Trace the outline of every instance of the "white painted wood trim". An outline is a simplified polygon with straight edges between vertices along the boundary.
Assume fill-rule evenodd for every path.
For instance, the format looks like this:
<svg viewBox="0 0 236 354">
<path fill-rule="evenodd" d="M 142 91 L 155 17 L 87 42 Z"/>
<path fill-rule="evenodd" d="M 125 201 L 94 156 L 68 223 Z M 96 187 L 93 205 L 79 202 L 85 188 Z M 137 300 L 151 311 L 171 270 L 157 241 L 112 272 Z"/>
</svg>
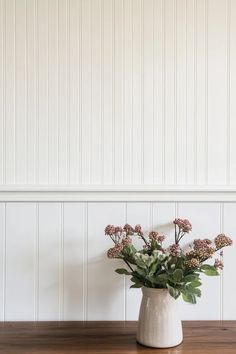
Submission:
<svg viewBox="0 0 236 354">
<path fill-rule="evenodd" d="M 114 201 L 118 202 L 125 201 L 133 201 L 137 202 L 148 201 L 177 201 L 222 202 L 236 202 L 236 186 L 151 186 L 134 185 L 118 186 L 99 186 L 95 185 L 91 186 L 86 185 L 82 186 L 58 186 L 54 185 L 48 186 L 27 186 L 22 185 L 20 186 L 7 186 L 0 186 L 0 201 L 30 201 L 28 202 L 37 201 L 66 201 L 70 202 L 77 201 L 96 201 L 101 202 Z"/>
</svg>

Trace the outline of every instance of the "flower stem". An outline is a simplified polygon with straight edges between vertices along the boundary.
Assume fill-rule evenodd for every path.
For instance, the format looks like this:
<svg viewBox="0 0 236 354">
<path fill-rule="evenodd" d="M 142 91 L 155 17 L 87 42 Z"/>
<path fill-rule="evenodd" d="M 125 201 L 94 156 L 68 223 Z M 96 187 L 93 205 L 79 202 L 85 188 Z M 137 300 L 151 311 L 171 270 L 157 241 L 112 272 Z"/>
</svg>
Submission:
<svg viewBox="0 0 236 354">
<path fill-rule="evenodd" d="M 132 272 L 134 271 L 130 264 L 129 264 L 127 260 L 123 259 L 124 261 Z"/>
</svg>

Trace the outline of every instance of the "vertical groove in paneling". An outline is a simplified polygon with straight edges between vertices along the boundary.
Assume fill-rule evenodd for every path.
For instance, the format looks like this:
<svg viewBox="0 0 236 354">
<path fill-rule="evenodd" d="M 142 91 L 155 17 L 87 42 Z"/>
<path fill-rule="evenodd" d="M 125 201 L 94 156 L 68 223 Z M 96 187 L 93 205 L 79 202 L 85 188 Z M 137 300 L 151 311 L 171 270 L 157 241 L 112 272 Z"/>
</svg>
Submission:
<svg viewBox="0 0 236 354">
<path fill-rule="evenodd" d="M 47 182 L 49 185 L 50 181 L 50 162 L 49 158 L 50 154 L 50 120 L 49 109 L 50 105 L 49 100 L 50 95 L 49 76 L 49 34 L 50 29 L 49 27 L 50 21 L 49 14 L 50 16 L 49 9 L 49 1 L 47 4 L 47 11 L 48 15 L 47 20 L 47 26 L 48 30 L 47 35 L 47 69 L 48 67 L 47 74 L 47 90 L 48 94 L 47 105 L 47 154 L 48 158 L 47 163 Z"/>
<path fill-rule="evenodd" d="M 59 304 L 59 321 L 64 320 L 64 203 L 60 203 L 60 237 L 59 256 Z"/>
<path fill-rule="evenodd" d="M 35 225 L 34 250 L 34 320 L 36 321 L 38 320 L 39 310 L 39 205 L 37 202 L 35 205 Z"/>
<path fill-rule="evenodd" d="M 134 64 L 133 66 L 134 58 L 134 53 L 133 55 L 134 49 L 134 43 L 133 45 L 134 39 L 134 18 L 133 14 L 134 4 L 134 0 L 130 0 L 130 5 L 131 9 L 130 14 L 131 20 L 130 18 L 131 24 L 131 46 L 132 50 L 131 55 L 131 66 L 132 86 L 132 93 L 131 98 L 132 102 L 131 105 L 131 127 L 130 146 L 131 155 L 130 170 L 130 178 L 131 184 L 133 183 L 134 171 L 133 172 L 134 167 L 133 158 L 133 146 L 134 136 L 133 132 L 134 122 Z"/>
<path fill-rule="evenodd" d="M 223 294 L 225 293 L 223 292 L 224 286 L 224 275 L 223 271 L 220 271 L 220 320 L 223 320 L 224 318 L 224 307 L 223 309 L 224 301 Z M 224 231 L 224 203 L 220 203 L 219 206 L 219 215 L 220 229 L 220 233 L 223 233 Z"/>
<path fill-rule="evenodd" d="M 125 173 L 124 162 L 126 157 L 125 156 L 125 146 L 124 148 L 125 142 L 125 14 L 124 1 L 126 0 L 122 0 L 122 91 L 123 89 L 122 98 L 122 184 L 125 184 Z M 104 165 L 104 161 L 102 159 L 103 163 Z"/>
<path fill-rule="evenodd" d="M 39 184 L 39 38 L 38 13 L 38 1 L 40 0 L 35 0 L 34 24 L 35 28 L 34 29 L 35 53 L 35 78 L 36 82 L 35 95 L 36 107 L 35 118 L 36 122 L 35 127 L 35 142 L 34 146 L 35 152 L 34 173 L 34 178 L 35 184 Z"/>
<path fill-rule="evenodd" d="M 166 35 L 165 37 L 166 23 L 165 18 L 166 14 L 165 7 L 165 0 L 162 0 L 162 68 L 163 72 L 162 83 L 162 105 L 163 109 L 162 116 L 162 134 L 163 138 L 162 145 L 162 184 L 166 184 L 166 164 L 165 160 L 166 156 L 165 155 L 166 135 L 166 67 L 165 63 L 166 59 Z"/>
<path fill-rule="evenodd" d="M 208 185 L 208 0 L 205 0 L 205 49 L 205 184 Z"/>
<path fill-rule="evenodd" d="M 188 134 L 188 103 L 187 94 L 188 94 L 187 90 L 188 84 L 187 86 L 188 80 L 188 74 L 187 65 L 188 59 L 187 61 L 188 49 L 187 35 L 188 33 L 187 18 L 188 0 L 185 0 L 185 60 L 186 64 L 185 77 L 186 77 L 185 82 L 186 91 L 185 92 L 185 128 L 184 126 L 185 131 L 185 135 L 187 138 Z M 186 162 L 185 165 L 185 184 L 187 184 L 188 167 L 187 160 L 187 145 L 186 147 L 185 154 L 184 158 Z"/>
<path fill-rule="evenodd" d="M 78 48 L 79 54 L 79 80 L 78 87 L 79 85 L 79 90 L 78 105 L 79 103 L 78 110 L 78 121 L 79 119 L 78 128 L 78 133 L 77 138 L 79 139 L 78 144 L 78 167 L 79 171 L 78 176 L 78 183 L 82 185 L 82 0 L 80 0 L 79 3 L 79 15 L 78 19 L 79 25 L 79 34 L 78 38 L 79 42 Z"/>
<path fill-rule="evenodd" d="M 6 4 L 4 0 L 2 3 L 2 34 L 2 87 L 2 184 L 6 184 Z"/>
<path fill-rule="evenodd" d="M 70 126 L 70 118 L 71 114 L 70 105 L 70 83 L 71 85 L 70 78 L 70 29 L 69 25 L 70 13 L 70 1 L 66 0 L 66 54 L 66 83 L 67 87 L 66 94 L 66 111 L 67 141 L 67 166 L 66 164 L 67 172 L 67 184 L 70 184 L 71 176 L 70 166 L 71 164 L 70 162 L 71 158 L 70 153 L 71 155 L 70 142 L 70 134 L 71 130 Z"/>
<path fill-rule="evenodd" d="M 27 0 L 25 0 L 25 54 L 24 52 L 25 58 L 24 62 L 25 68 L 25 75 L 24 79 L 25 81 L 24 85 L 25 93 L 25 103 L 24 101 L 25 107 L 25 147 L 24 151 L 25 159 L 25 173 L 24 171 L 25 179 L 26 183 L 28 183 L 28 150 L 29 152 L 28 135 L 29 137 L 28 128 L 29 124 L 28 119 L 28 55 L 27 57 L 28 49 L 28 15 L 27 17 L 28 11 L 28 5 Z"/>
<path fill-rule="evenodd" d="M 3 214 L 3 242 L 2 247 L 3 251 L 2 268 L 3 275 L 2 276 L 2 283 L 3 281 L 2 288 L 2 307 L 3 305 L 2 312 L 2 320 L 5 321 L 6 317 L 6 244 L 7 246 L 6 231 L 7 226 L 6 223 L 6 219 L 7 205 L 8 204 L 4 203 Z"/>
<path fill-rule="evenodd" d="M 100 41 L 101 53 L 100 74 L 101 79 L 100 84 L 101 95 L 100 98 L 100 116 L 101 114 L 100 131 L 101 143 L 100 147 L 101 151 L 100 150 L 101 160 L 101 184 L 104 184 L 104 0 L 101 0 L 100 9 Z"/>
<path fill-rule="evenodd" d="M 141 99 L 140 100 L 140 115 L 141 125 L 140 123 L 141 129 L 141 135 L 140 139 L 141 147 L 141 162 L 140 167 L 141 169 L 140 174 L 140 178 L 141 184 L 144 184 L 144 0 L 140 0 L 140 73 L 141 77 L 140 82 L 140 95 Z"/>
<path fill-rule="evenodd" d="M 177 0 L 174 0 L 174 10 L 173 19 L 174 25 L 173 23 L 174 49 L 174 140 L 175 138 L 174 147 L 174 157 L 173 155 L 174 161 L 174 184 L 177 184 L 177 171 L 178 151 L 177 130 L 177 43 L 178 39 L 177 26 Z"/>
<path fill-rule="evenodd" d="M 228 2 L 226 3 L 227 9 L 227 17 L 226 21 L 227 25 L 227 74 L 227 109 L 226 116 L 227 114 L 227 133 L 226 131 L 227 136 L 226 138 L 227 142 L 226 157 L 227 161 L 226 168 L 227 168 L 226 175 L 226 182 L 229 186 L 231 183 L 231 164 L 230 166 L 231 158 L 231 137 L 230 133 L 231 129 L 231 116 L 230 112 L 231 102 L 231 93 L 230 89 L 231 85 L 231 78 L 230 57 L 230 47 L 231 35 L 230 31 L 231 23 L 231 0 L 225 0 Z"/>
<path fill-rule="evenodd" d="M 124 320 L 126 321 L 128 320 L 127 315 L 127 280 L 126 282 L 127 277 L 125 275 L 124 278 Z M 124 203 L 124 223 L 126 224 L 128 223 L 127 218 L 127 203 L 128 202 Z"/>
<path fill-rule="evenodd" d="M 115 184 L 115 174 L 116 170 L 115 165 L 116 161 L 115 160 L 115 149 L 116 151 L 115 142 L 115 93 L 115 45 L 115 0 L 112 0 L 112 12 L 111 16 L 112 20 L 112 140 L 113 144 L 112 157 L 112 184 Z"/>
<path fill-rule="evenodd" d="M 16 143 L 17 143 L 16 138 L 16 58 L 17 60 L 16 55 L 16 0 L 14 0 L 14 12 L 13 16 L 14 20 L 14 33 L 13 37 L 14 45 L 13 43 L 14 49 L 14 81 L 13 85 L 14 85 L 13 89 L 14 95 L 14 104 L 13 102 L 14 108 L 14 121 L 13 125 L 14 143 L 14 158 L 13 156 L 14 162 L 13 168 L 14 172 L 14 184 L 18 183 L 17 182 L 17 178 L 16 161 L 17 150 Z"/>
<path fill-rule="evenodd" d="M 85 322 L 88 318 L 88 202 L 84 203 L 83 212 L 83 222 L 84 226 L 83 241 L 83 319 Z"/>
<path fill-rule="evenodd" d="M 197 184 L 197 162 L 198 158 L 197 153 L 197 135 L 198 131 L 197 118 L 197 0 L 194 0 L 194 181 L 193 179 L 194 184 Z"/>
</svg>

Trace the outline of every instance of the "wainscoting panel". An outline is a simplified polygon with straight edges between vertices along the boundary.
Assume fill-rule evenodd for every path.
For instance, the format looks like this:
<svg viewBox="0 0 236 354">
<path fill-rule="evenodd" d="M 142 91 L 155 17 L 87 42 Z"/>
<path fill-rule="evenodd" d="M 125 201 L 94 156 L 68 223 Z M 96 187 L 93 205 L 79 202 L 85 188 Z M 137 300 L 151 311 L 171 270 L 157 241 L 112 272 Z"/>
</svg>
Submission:
<svg viewBox="0 0 236 354">
<path fill-rule="evenodd" d="M 225 249 L 224 261 L 225 268 L 220 277 L 203 278 L 202 297 L 196 306 L 179 301 L 183 320 L 205 320 L 236 319 L 235 297 L 236 291 L 233 276 L 236 250 L 235 225 L 236 203 L 183 202 L 179 203 L 163 202 L 32 202 L 5 203 L 1 202 L 0 207 L 0 253 L 1 257 L 0 268 L 0 320 L 136 320 L 142 292 L 138 289 L 129 289 L 130 281 L 126 278 L 115 273 L 114 270 L 122 265 L 122 261 L 106 259 L 106 250 L 112 246 L 112 242 L 104 233 L 104 227 L 109 223 L 122 226 L 125 222 L 132 224 L 141 223 L 145 231 L 158 230 L 167 236 L 166 245 L 173 240 L 173 228 L 172 221 L 176 216 L 189 218 L 193 225 L 193 232 L 185 237 L 184 245 L 199 237 L 214 238 L 219 232 L 227 232 L 234 240 L 235 244 L 230 248 Z M 140 240 L 136 239 L 136 244 L 141 245 Z"/>
<path fill-rule="evenodd" d="M 226 0 L 0 0 L 0 185 L 7 185 L 130 185 L 236 185 L 235 138 L 235 109 L 236 71 L 235 21 L 236 11 L 235 1 Z"/>
</svg>

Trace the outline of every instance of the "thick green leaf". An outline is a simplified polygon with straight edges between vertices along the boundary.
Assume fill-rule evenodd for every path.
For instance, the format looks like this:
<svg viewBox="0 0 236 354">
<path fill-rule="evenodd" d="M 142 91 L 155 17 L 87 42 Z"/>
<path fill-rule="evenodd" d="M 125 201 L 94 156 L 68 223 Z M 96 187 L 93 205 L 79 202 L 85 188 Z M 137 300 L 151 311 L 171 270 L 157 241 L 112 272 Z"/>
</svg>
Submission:
<svg viewBox="0 0 236 354">
<path fill-rule="evenodd" d="M 183 278 L 183 273 L 182 269 L 176 269 L 173 273 L 172 277 L 175 283 L 176 282 L 181 282 L 181 281 Z"/>
<path fill-rule="evenodd" d="M 202 284 L 199 280 L 195 280 L 191 282 L 190 285 L 192 287 L 198 287 L 202 285 Z"/>
<path fill-rule="evenodd" d="M 197 296 L 200 297 L 201 295 L 201 291 L 200 289 L 196 287 L 191 287 L 193 286 L 189 285 L 184 289 L 186 289 L 186 293 L 192 294 Z"/>
<path fill-rule="evenodd" d="M 155 274 L 156 270 L 157 272 L 158 264 L 156 260 L 154 263 L 152 263 L 151 267 L 150 265 L 149 274 L 151 275 Z"/>
<path fill-rule="evenodd" d="M 196 304 L 196 296 L 192 294 L 188 293 L 182 293 L 182 297 L 184 301 L 192 304 Z"/>
<path fill-rule="evenodd" d="M 169 293 L 173 298 L 177 299 L 179 297 L 180 293 L 180 292 L 179 290 L 174 288 L 168 284 L 167 285 L 167 286 Z"/>
<path fill-rule="evenodd" d="M 218 269 L 213 270 L 209 270 L 211 269 L 204 271 L 204 274 L 208 276 L 218 276 L 219 274 L 217 270 Z"/>
<path fill-rule="evenodd" d="M 161 273 L 163 274 L 160 274 L 156 276 L 156 280 L 158 283 L 162 283 L 167 281 L 168 277 L 169 276 L 165 273 Z"/>
<path fill-rule="evenodd" d="M 141 288 L 143 285 L 140 283 L 136 283 L 132 285 L 131 284 L 130 288 Z"/>
<path fill-rule="evenodd" d="M 190 274 L 186 276 L 185 276 L 183 280 L 185 283 L 191 282 L 196 280 L 200 277 L 199 276 L 198 274 Z"/>
<path fill-rule="evenodd" d="M 126 269 L 124 268 L 118 268 L 120 269 L 116 269 L 115 272 L 119 274 L 129 275 L 133 274 Z"/>
<path fill-rule="evenodd" d="M 208 270 L 215 270 L 216 268 L 214 266 L 206 264 L 205 264 L 203 265 L 202 265 L 200 269 L 203 271 Z"/>
</svg>

